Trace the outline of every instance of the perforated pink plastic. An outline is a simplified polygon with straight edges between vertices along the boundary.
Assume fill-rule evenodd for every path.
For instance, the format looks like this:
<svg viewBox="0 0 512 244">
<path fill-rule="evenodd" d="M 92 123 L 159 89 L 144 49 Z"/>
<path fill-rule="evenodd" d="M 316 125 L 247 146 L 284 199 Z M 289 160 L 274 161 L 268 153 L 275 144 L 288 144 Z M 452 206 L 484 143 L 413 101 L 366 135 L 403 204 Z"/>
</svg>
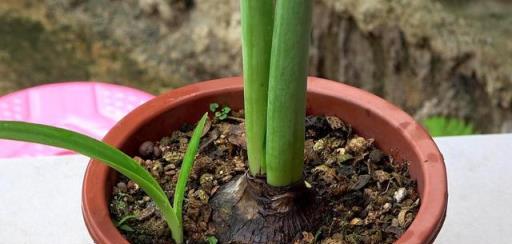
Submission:
<svg viewBox="0 0 512 244">
<path fill-rule="evenodd" d="M 0 97 L 0 120 L 14 120 L 45 124 L 64 128 L 86 134 L 99 139 L 119 120 L 126 114 L 141 104 L 154 97 L 145 92 L 132 88 L 110 84 L 94 82 L 66 82 L 39 86 L 19 91 Z M 55 155 L 71 154 L 73 152 L 57 148 L 27 143 L 0 140 L 0 158 Z"/>
</svg>

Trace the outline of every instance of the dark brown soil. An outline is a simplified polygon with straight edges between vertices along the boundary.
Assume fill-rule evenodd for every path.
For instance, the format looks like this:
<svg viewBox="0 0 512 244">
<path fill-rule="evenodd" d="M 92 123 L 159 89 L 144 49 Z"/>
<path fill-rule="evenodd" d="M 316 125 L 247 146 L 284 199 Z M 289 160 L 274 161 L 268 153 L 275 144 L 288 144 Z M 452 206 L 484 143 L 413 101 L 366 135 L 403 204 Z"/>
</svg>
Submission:
<svg viewBox="0 0 512 244">
<path fill-rule="evenodd" d="M 384 154 L 374 146 L 373 140 L 360 137 L 352 131 L 351 127 L 337 117 L 309 116 L 306 120 L 305 165 L 305 178 L 306 186 L 313 190 L 326 211 L 322 212 L 321 227 L 299 233 L 294 243 L 391 243 L 398 238 L 414 219 L 419 207 L 419 196 L 416 190 L 416 182 L 410 179 L 407 168 L 407 163 L 394 161 L 392 157 Z M 217 235 L 210 222 L 212 211 L 209 200 L 220 187 L 246 171 L 247 162 L 243 117 L 243 112 L 233 112 L 224 121 L 216 118 L 207 125 L 208 131 L 202 138 L 200 153 L 196 159 L 188 186 L 185 202 L 184 224 L 185 234 L 191 243 L 206 242 L 206 237 Z M 114 187 L 110 207 L 112 218 L 129 241 L 133 243 L 173 243 L 170 231 L 153 203 L 135 183 L 122 176 Z M 156 142 L 146 142 L 141 145 L 140 156 L 134 158 L 156 177 L 171 199 L 180 167 L 193 127 L 186 124 L 181 130 L 176 131 Z M 127 219 L 119 225 L 122 218 Z"/>
</svg>

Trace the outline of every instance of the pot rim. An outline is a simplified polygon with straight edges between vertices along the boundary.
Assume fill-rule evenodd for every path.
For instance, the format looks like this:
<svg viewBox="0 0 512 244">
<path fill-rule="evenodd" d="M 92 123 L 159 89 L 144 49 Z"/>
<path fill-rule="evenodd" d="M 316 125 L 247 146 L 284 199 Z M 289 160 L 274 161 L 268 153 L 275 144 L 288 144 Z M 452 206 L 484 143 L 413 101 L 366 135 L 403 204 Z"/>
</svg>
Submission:
<svg viewBox="0 0 512 244">
<path fill-rule="evenodd" d="M 413 222 L 397 241 L 396 243 L 428 243 L 434 240 L 441 227 L 445 217 L 448 197 L 447 188 L 447 176 L 443 157 L 436 145 L 425 129 L 406 113 L 383 99 L 366 91 L 337 82 L 315 77 L 308 77 L 308 93 L 316 93 L 324 96 L 341 97 L 348 102 L 365 108 L 369 113 L 373 113 L 382 118 L 388 123 L 401 130 L 408 143 L 413 146 L 415 154 L 419 155 L 421 172 L 424 180 L 424 191 L 422 195 L 420 208 Z M 130 133 L 136 131 L 147 121 L 168 110 L 173 107 L 179 107 L 194 99 L 222 92 L 235 92 L 243 89 L 242 77 L 230 77 L 196 83 L 172 90 L 157 97 L 140 106 L 128 114 L 112 128 L 104 138 L 103 141 L 113 146 L 118 147 L 128 139 Z M 96 160 L 91 160 L 87 167 L 83 181 L 82 196 L 82 210 L 85 223 L 93 239 L 99 243 L 128 243 L 114 225 L 110 217 L 108 202 L 109 197 L 105 190 L 112 169 Z M 166 106 L 161 106 L 162 102 L 166 103 Z M 98 194 L 97 189 L 103 189 Z"/>
</svg>

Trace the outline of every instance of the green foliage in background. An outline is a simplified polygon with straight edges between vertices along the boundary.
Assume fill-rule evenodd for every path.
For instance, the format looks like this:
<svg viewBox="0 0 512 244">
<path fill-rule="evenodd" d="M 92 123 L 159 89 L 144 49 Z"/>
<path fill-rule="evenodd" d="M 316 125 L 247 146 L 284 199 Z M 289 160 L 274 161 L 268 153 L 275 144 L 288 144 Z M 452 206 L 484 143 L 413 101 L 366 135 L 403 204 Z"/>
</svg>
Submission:
<svg viewBox="0 0 512 244">
<path fill-rule="evenodd" d="M 475 134 L 475 130 L 473 124 L 456 118 L 450 118 L 439 116 L 434 116 L 424 120 L 422 123 L 428 131 L 433 137 L 442 136 L 447 136 L 468 135 Z"/>
</svg>

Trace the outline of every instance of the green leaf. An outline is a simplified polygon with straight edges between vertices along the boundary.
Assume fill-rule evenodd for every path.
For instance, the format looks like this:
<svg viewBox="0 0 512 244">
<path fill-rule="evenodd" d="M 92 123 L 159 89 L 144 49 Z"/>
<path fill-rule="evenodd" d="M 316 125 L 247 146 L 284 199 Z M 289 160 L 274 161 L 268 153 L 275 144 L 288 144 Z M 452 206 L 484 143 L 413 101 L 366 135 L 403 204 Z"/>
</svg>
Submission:
<svg viewBox="0 0 512 244">
<path fill-rule="evenodd" d="M 462 120 L 454 118 L 449 118 L 437 116 L 433 116 L 424 120 L 422 123 L 433 137 L 440 136 L 449 136 L 466 135 L 475 134 L 474 126 L 470 123 L 467 123 Z"/>
<path fill-rule="evenodd" d="M 231 112 L 231 108 L 226 106 L 222 108 L 222 113 L 227 115 Z"/>
<path fill-rule="evenodd" d="M 211 244 L 216 244 L 218 243 L 218 239 L 214 236 L 208 236 L 207 239 L 208 243 Z"/>
<path fill-rule="evenodd" d="M 186 151 L 184 157 L 179 174 L 174 196 L 174 201 L 173 205 L 178 216 L 180 224 L 182 222 L 182 209 L 185 192 L 186 186 L 193 163 L 199 148 L 200 139 L 207 119 L 209 114 L 205 113 L 199 122 L 194 130 L 190 141 Z"/>
<path fill-rule="evenodd" d="M 124 224 L 127 220 L 132 219 L 138 218 L 134 215 L 126 215 L 128 216 L 124 216 L 120 221 L 115 224 L 118 227 Z"/>
<path fill-rule="evenodd" d="M 135 230 L 128 225 L 124 224 L 117 227 L 120 229 L 128 232 L 134 232 Z"/>
<path fill-rule="evenodd" d="M 180 244 L 183 239 L 183 233 L 182 226 L 168 199 L 166 195 L 156 180 L 141 166 L 130 157 L 119 150 L 109 145 L 90 137 L 71 131 L 50 126 L 23 122 L 7 121 L 0 121 L 0 138 L 7 139 L 38 143 L 72 150 L 89 157 L 97 159 L 131 179 L 136 183 L 150 196 L 161 211 L 164 218 L 168 223 L 174 239 Z"/>
<path fill-rule="evenodd" d="M 209 106 L 211 112 L 215 112 L 219 107 L 219 104 L 215 103 L 211 103 Z"/>
<path fill-rule="evenodd" d="M 146 170 L 129 156 L 117 149 L 109 145 L 95 139 L 72 131 L 45 125 L 22 122 L 8 121 L 0 121 L 0 138 L 37 143 L 68 149 L 99 160 L 118 171 L 135 182 L 144 190 L 147 195 L 151 197 L 162 214 L 172 232 L 172 236 L 177 243 L 183 243 L 182 206 L 187 179 L 193 162 L 198 149 L 200 137 L 207 117 L 207 112 L 200 121 L 194 131 L 192 138 L 185 155 L 174 198 L 175 208 L 172 207 L 167 196 L 158 183 Z"/>
</svg>

